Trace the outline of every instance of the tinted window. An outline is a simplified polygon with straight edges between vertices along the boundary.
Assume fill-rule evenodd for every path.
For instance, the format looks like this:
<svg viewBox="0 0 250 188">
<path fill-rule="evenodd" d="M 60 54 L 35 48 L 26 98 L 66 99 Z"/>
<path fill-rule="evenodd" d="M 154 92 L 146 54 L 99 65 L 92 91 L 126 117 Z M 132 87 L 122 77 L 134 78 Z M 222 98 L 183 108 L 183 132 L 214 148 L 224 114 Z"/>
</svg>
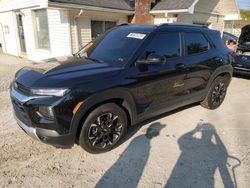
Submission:
<svg viewBox="0 0 250 188">
<path fill-rule="evenodd" d="M 98 60 L 105 63 L 110 64 L 114 66 L 121 66 L 127 63 L 130 57 L 132 57 L 136 51 L 141 45 L 146 38 L 147 37 L 147 33 L 143 32 L 139 32 L 135 33 L 130 31 L 124 31 L 120 30 L 116 29 L 118 30 L 113 30 L 109 32 L 103 36 L 104 37 L 97 41 L 99 42 L 94 42 L 94 45 L 86 51 L 88 57 L 94 59 Z M 83 51 L 84 53 L 84 48 Z"/>
<path fill-rule="evenodd" d="M 207 51 L 209 48 L 209 43 L 206 38 L 205 38 L 203 34 L 199 33 L 185 33 L 185 42 L 187 53 L 188 54 L 190 55 L 191 54 L 199 53 Z"/>
<path fill-rule="evenodd" d="M 171 58 L 180 56 L 180 43 L 179 34 L 178 32 L 176 33 L 157 33 L 152 40 L 148 46 L 146 50 L 147 55 L 151 53 L 156 53 L 160 55 L 164 55 L 167 58 Z"/>
</svg>

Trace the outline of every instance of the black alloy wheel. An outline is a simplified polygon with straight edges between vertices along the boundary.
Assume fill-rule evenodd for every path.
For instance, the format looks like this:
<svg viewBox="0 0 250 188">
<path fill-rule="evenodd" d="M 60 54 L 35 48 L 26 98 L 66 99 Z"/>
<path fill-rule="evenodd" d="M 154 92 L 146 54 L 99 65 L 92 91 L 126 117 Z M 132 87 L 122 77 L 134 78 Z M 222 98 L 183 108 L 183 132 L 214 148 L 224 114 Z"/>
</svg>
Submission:
<svg viewBox="0 0 250 188">
<path fill-rule="evenodd" d="M 201 103 L 202 106 L 209 109 L 215 109 L 219 107 L 223 102 L 225 98 L 227 92 L 227 88 L 230 82 L 230 77 L 224 76 L 225 77 L 218 76 L 213 82 L 209 89 L 208 93 L 206 97 Z"/>
<path fill-rule="evenodd" d="M 219 82 L 214 88 L 213 92 L 212 93 L 212 102 L 214 106 L 219 106 L 223 101 L 225 97 L 226 93 L 226 86 L 224 82 Z"/>
<path fill-rule="evenodd" d="M 98 107 L 91 112 L 85 120 L 80 133 L 79 142 L 80 146 L 84 149 L 90 153 L 101 153 L 109 151 L 118 146 L 120 142 L 124 136 L 127 130 L 128 122 L 127 120 L 128 118 L 124 110 L 119 106 L 113 103 L 108 103 Z"/>
<path fill-rule="evenodd" d="M 97 117 L 95 121 L 91 124 L 89 129 L 88 136 L 89 141 L 93 147 L 101 148 L 105 148 L 113 145 L 118 141 L 121 135 L 122 130 L 123 126 L 119 117 L 116 115 L 112 113 L 106 113 Z"/>
</svg>

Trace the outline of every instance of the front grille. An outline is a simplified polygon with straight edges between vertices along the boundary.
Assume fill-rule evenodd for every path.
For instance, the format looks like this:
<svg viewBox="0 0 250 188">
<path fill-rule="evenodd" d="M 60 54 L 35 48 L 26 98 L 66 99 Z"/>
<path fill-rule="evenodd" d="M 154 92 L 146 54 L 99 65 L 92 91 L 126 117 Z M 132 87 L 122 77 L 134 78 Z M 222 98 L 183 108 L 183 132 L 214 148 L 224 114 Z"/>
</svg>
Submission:
<svg viewBox="0 0 250 188">
<path fill-rule="evenodd" d="M 15 114 L 19 120 L 23 122 L 25 124 L 29 126 L 31 122 L 30 121 L 27 113 L 23 105 L 18 101 L 14 99 L 12 99 L 12 102 Z"/>
</svg>

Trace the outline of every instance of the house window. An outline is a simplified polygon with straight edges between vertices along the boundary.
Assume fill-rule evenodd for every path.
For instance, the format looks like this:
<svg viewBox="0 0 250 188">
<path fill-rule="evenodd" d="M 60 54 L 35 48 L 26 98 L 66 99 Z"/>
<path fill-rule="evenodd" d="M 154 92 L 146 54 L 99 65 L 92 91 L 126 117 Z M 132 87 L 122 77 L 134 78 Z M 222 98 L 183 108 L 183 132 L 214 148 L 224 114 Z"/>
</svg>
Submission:
<svg viewBox="0 0 250 188">
<path fill-rule="evenodd" d="M 230 21 L 225 21 L 225 23 L 224 28 L 227 29 L 232 29 L 233 27 L 233 23 Z"/>
<path fill-rule="evenodd" d="M 112 28 L 116 26 L 116 22 L 110 21 L 91 21 L 91 32 L 92 40 L 96 38 L 102 34 L 103 33 Z"/>
<path fill-rule="evenodd" d="M 42 49 L 49 50 L 50 48 L 49 34 L 48 25 L 47 10 L 45 9 L 34 10 L 34 14 L 35 22 L 34 20 L 35 28 L 36 44 L 38 49 Z"/>
</svg>

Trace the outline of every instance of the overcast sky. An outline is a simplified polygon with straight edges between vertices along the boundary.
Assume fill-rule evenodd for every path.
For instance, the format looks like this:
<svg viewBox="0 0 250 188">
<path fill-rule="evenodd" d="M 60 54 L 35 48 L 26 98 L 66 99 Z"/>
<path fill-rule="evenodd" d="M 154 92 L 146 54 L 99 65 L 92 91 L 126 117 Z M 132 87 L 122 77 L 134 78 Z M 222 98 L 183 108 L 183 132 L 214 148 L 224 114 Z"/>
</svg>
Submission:
<svg viewBox="0 0 250 188">
<path fill-rule="evenodd" d="M 238 2 L 240 9 L 249 9 L 250 11 L 250 0 L 238 0 Z"/>
</svg>

